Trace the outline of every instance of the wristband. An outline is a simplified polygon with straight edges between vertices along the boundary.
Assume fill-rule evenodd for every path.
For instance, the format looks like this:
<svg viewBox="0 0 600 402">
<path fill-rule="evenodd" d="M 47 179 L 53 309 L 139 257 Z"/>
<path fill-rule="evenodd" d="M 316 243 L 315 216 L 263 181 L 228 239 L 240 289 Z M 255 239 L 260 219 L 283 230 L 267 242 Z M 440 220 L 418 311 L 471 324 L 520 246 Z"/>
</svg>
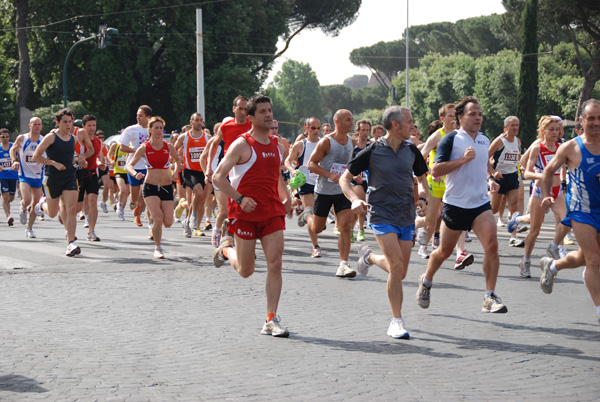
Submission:
<svg viewBox="0 0 600 402">
<path fill-rule="evenodd" d="M 492 175 L 491 174 L 488 178 L 488 180 L 493 179 L 491 180 L 495 180 L 495 177 Z"/>
<path fill-rule="evenodd" d="M 425 204 L 427 207 L 428 203 L 427 199 L 426 199 L 422 197 L 420 197 L 419 200 L 422 200 Z"/>
</svg>

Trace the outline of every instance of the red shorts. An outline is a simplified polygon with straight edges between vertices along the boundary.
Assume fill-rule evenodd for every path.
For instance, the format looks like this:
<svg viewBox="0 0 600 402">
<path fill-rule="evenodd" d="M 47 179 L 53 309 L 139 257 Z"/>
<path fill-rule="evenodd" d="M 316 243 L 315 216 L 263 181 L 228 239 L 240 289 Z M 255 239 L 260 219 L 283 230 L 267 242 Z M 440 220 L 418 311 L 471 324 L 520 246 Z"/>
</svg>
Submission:
<svg viewBox="0 0 600 402">
<path fill-rule="evenodd" d="M 285 230 L 285 218 L 282 216 L 276 216 L 264 221 L 246 221 L 238 219 L 233 219 L 230 225 L 230 227 L 233 231 L 235 235 L 242 239 L 247 240 L 260 239 L 270 234 L 280 230 Z"/>
</svg>

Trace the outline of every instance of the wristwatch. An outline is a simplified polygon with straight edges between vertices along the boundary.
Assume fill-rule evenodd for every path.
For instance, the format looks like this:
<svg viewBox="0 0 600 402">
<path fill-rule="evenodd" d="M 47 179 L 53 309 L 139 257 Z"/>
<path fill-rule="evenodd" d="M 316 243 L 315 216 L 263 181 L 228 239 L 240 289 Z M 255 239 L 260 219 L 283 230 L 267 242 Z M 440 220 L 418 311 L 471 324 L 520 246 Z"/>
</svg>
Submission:
<svg viewBox="0 0 600 402">
<path fill-rule="evenodd" d="M 418 199 L 424 202 L 427 207 L 428 204 L 428 200 L 422 197 L 421 197 Z"/>
<path fill-rule="evenodd" d="M 242 200 L 244 197 L 242 194 L 240 197 L 235 200 L 238 205 L 241 205 Z"/>
</svg>

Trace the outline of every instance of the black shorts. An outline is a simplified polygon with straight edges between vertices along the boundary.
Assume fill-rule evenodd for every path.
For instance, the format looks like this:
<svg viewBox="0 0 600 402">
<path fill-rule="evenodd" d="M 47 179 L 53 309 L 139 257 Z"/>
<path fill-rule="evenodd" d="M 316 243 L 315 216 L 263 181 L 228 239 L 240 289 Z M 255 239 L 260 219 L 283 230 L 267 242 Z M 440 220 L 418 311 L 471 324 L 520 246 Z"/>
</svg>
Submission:
<svg viewBox="0 0 600 402">
<path fill-rule="evenodd" d="M 491 210 L 491 205 L 489 201 L 481 206 L 471 209 L 462 208 L 444 203 L 442 210 L 442 218 L 447 227 L 452 230 L 471 230 L 474 220 L 480 215 L 488 210 Z"/>
<path fill-rule="evenodd" d="M 99 194 L 99 187 L 98 176 L 95 170 L 92 171 L 88 170 L 82 170 L 82 176 L 80 180 L 78 180 L 78 187 L 79 193 L 78 198 L 78 202 L 83 202 L 85 194 Z"/>
<path fill-rule="evenodd" d="M 173 190 L 173 185 L 171 184 L 163 186 L 159 185 L 155 185 L 144 183 L 143 185 L 142 192 L 143 198 L 147 198 L 153 196 L 159 197 L 161 201 L 174 201 Z"/>
<path fill-rule="evenodd" d="M 291 178 L 290 172 L 287 170 L 283 171 L 282 170 L 282 175 L 284 182 L 286 182 L 290 180 Z"/>
<path fill-rule="evenodd" d="M 314 215 L 321 217 L 327 217 L 329 213 L 332 205 L 336 214 L 343 210 L 350 209 L 352 204 L 346 197 L 344 194 L 331 195 L 327 195 L 315 193 L 314 206 Z"/>
<path fill-rule="evenodd" d="M 186 188 L 188 187 L 192 190 L 196 185 L 201 184 L 204 190 L 205 186 L 205 174 L 201 171 L 197 171 L 188 169 L 184 169 L 182 175 L 182 183 L 184 183 Z"/>
<path fill-rule="evenodd" d="M 52 176 L 44 175 L 43 182 L 47 196 L 52 199 L 56 199 L 60 197 L 64 191 L 77 191 L 78 189 L 77 179 L 76 179 L 74 174 L 64 175 Z"/>
<path fill-rule="evenodd" d="M 125 184 L 129 184 L 128 175 L 127 173 L 115 173 L 115 181 L 116 183 L 116 178 L 120 178 L 124 180 Z"/>
<path fill-rule="evenodd" d="M 314 187 L 316 186 L 306 183 L 298 189 L 298 194 L 301 195 L 314 194 Z"/>
<path fill-rule="evenodd" d="M 103 170 L 99 169 L 98 170 L 98 177 L 100 178 L 105 175 L 109 174 L 109 171 L 108 166 L 107 168 Z"/>
<path fill-rule="evenodd" d="M 116 177 L 114 176 L 110 176 L 109 174 L 109 177 L 112 182 L 116 184 Z"/>
<path fill-rule="evenodd" d="M 499 180 L 495 179 L 496 182 L 500 185 L 499 194 L 507 194 L 508 192 L 519 188 L 519 181 L 518 172 L 508 174 L 503 174 L 503 178 Z"/>
</svg>

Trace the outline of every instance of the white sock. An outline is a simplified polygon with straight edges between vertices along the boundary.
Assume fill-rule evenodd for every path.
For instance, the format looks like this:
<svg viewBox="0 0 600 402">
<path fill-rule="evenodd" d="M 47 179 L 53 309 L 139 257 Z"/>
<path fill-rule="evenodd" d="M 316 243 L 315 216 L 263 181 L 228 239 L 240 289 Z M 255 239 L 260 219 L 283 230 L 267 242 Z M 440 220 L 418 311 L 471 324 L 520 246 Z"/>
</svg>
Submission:
<svg viewBox="0 0 600 402">
<path fill-rule="evenodd" d="M 430 281 L 425 277 L 423 277 L 423 281 L 422 282 L 425 287 L 430 288 L 432 285 L 432 281 Z"/>
<path fill-rule="evenodd" d="M 556 275 L 558 273 L 558 269 L 557 271 L 555 261 L 552 261 L 552 262 L 549 269 L 552 274 Z"/>
<path fill-rule="evenodd" d="M 526 257 L 523 257 L 523 262 L 531 262 L 531 259 Z"/>
<path fill-rule="evenodd" d="M 494 292 L 494 290 L 486 290 L 485 297 L 486 299 L 491 296 Z"/>
<path fill-rule="evenodd" d="M 550 243 L 550 244 L 552 248 L 554 248 L 558 247 L 558 244 L 553 241 Z"/>
<path fill-rule="evenodd" d="M 598 316 L 600 317 L 600 305 L 596 306 L 596 311 Z"/>
</svg>

